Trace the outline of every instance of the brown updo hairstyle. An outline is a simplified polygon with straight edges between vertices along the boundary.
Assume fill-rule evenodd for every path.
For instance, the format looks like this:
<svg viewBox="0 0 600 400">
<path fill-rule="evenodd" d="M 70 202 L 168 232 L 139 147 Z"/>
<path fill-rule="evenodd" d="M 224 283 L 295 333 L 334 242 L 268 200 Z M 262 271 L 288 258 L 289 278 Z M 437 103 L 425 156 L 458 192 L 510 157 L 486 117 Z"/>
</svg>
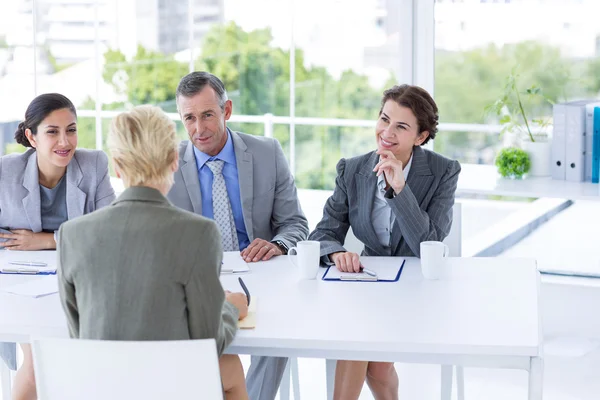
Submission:
<svg viewBox="0 0 600 400">
<path fill-rule="evenodd" d="M 16 142 L 26 147 L 32 147 L 25 133 L 26 129 L 30 129 L 33 135 L 37 135 L 37 129 L 39 125 L 48 115 L 57 110 L 64 109 L 68 109 L 77 117 L 76 111 L 74 105 L 68 98 L 61 94 L 55 93 L 48 93 L 37 96 L 29 105 L 25 113 L 25 120 L 19 124 L 14 136 Z"/>
<path fill-rule="evenodd" d="M 437 105 L 429 93 L 424 89 L 418 86 L 404 84 L 402 85 L 396 85 L 389 89 L 384 91 L 379 114 L 380 116 L 386 101 L 392 100 L 401 106 L 411 109 L 417 120 L 419 134 L 426 131 L 430 134 L 421 145 L 425 144 L 431 139 L 435 139 L 439 117 Z"/>
</svg>

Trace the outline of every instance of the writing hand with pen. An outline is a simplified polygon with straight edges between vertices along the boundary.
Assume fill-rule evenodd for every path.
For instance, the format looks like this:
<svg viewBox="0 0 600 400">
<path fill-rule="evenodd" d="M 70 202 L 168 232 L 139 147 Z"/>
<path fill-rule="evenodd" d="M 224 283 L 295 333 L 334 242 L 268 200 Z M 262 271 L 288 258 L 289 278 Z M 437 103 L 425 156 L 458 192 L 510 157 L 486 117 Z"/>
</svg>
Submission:
<svg viewBox="0 0 600 400">
<path fill-rule="evenodd" d="M 238 309 L 239 313 L 239 320 L 245 318 L 248 314 L 248 309 L 250 304 L 251 298 L 250 293 L 247 287 L 241 277 L 238 277 L 238 280 L 244 292 L 245 293 L 233 293 L 229 291 L 225 291 L 226 296 L 226 300 L 232 304 Z"/>
<path fill-rule="evenodd" d="M 335 264 L 338 270 L 342 272 L 356 273 L 363 272 L 371 276 L 376 276 L 375 272 L 367 269 L 360 263 L 360 259 L 358 254 L 353 252 L 339 252 L 335 253 L 332 253 L 329 257 Z"/>
<path fill-rule="evenodd" d="M 361 272 L 362 266 L 360 262 L 359 254 L 352 252 L 337 252 L 330 255 L 330 259 L 334 262 L 338 270 L 342 272 Z"/>
<path fill-rule="evenodd" d="M 239 315 L 239 320 L 245 318 L 248 314 L 248 304 L 247 297 L 244 293 L 236 292 L 231 292 L 226 290 L 225 293 L 226 301 L 230 303 L 238 309 Z"/>
</svg>

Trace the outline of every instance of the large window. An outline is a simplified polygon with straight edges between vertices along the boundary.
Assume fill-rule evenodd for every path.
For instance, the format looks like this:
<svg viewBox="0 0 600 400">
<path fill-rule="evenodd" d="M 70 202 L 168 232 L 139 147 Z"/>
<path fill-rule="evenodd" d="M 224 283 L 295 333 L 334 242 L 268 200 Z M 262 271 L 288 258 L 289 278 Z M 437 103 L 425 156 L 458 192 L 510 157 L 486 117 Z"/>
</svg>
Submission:
<svg viewBox="0 0 600 400">
<path fill-rule="evenodd" d="M 593 20 L 600 10 L 600 3 L 593 0 L 545 0 L 493 1 L 466 0 L 458 2 L 437 0 L 435 7 L 435 99 L 439 106 L 442 122 L 449 123 L 435 141 L 435 149 L 462 162 L 492 164 L 496 153 L 503 143 L 497 134 L 499 130 L 489 126 L 500 122 L 497 116 L 484 110 L 502 96 L 508 76 L 514 72 L 521 93 L 532 87 L 538 87 L 549 102 L 540 96 L 526 97 L 522 101 L 526 112 L 535 119 L 548 120 L 552 114 L 551 103 L 598 96 L 600 69 L 599 47 L 600 25 Z M 489 125 L 483 127 L 475 124 Z"/>
<path fill-rule="evenodd" d="M 303 2 L 288 0 L 161 0 L 152 2 L 105 0 L 56 1 L 52 0 L 19 0 L 0 4 L 0 92 L 7 107 L 0 107 L 0 121 L 9 133 L 22 118 L 26 107 L 35 94 L 53 91 L 61 92 L 71 98 L 79 110 L 80 146 L 101 148 L 105 145 L 108 122 L 115 113 L 135 105 L 148 103 L 160 106 L 177 120 L 175 90 L 180 78 L 191 70 L 207 70 L 222 78 L 235 107 L 230 127 L 251 134 L 274 136 L 280 141 L 296 176 L 298 186 L 306 188 L 333 188 L 336 162 L 343 156 L 353 156 L 373 147 L 373 129 L 383 89 L 395 82 L 411 80 L 404 68 L 412 53 L 406 45 L 410 29 L 402 28 L 403 10 L 412 2 L 405 0 L 307 0 Z M 23 151 L 12 143 L 12 133 L 4 135 L 3 152 Z M 180 136 L 186 138 L 185 132 L 179 122 Z"/>
<path fill-rule="evenodd" d="M 33 19 L 31 15 L 32 6 L 30 2 L 5 2 L 0 3 L 0 149 L 6 149 L 6 151 L 18 151 L 20 146 L 12 143 L 14 133 L 29 101 L 33 98 L 35 91 L 35 66 L 39 59 L 34 58 L 33 47 Z"/>
</svg>

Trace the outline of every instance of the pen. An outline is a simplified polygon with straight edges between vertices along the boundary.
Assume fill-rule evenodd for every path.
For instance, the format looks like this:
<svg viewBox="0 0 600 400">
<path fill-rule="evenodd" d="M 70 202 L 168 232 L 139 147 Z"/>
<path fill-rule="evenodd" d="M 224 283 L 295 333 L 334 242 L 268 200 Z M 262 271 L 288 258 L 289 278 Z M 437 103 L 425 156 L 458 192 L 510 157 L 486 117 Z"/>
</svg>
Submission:
<svg viewBox="0 0 600 400">
<path fill-rule="evenodd" d="M 376 277 L 376 273 L 370 270 L 363 267 L 361 267 L 361 271 L 373 277 Z"/>
<path fill-rule="evenodd" d="M 14 265 L 24 266 L 37 267 L 46 267 L 47 265 L 47 263 L 41 262 L 21 261 L 10 261 L 9 264 Z"/>
<path fill-rule="evenodd" d="M 247 297 L 247 305 L 249 306 L 251 298 L 250 293 L 248 289 L 243 281 L 241 277 L 238 277 L 239 282 L 244 292 Z"/>
</svg>

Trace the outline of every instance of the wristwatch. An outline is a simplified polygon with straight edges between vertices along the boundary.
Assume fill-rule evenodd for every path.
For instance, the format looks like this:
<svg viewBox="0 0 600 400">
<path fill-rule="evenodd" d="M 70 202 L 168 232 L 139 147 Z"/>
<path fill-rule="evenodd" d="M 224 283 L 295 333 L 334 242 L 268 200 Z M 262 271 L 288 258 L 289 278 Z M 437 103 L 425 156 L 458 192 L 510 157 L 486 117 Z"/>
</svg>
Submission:
<svg viewBox="0 0 600 400">
<path fill-rule="evenodd" d="M 289 248 L 286 244 L 286 243 L 281 240 L 277 240 L 272 242 L 272 243 L 276 244 L 281 250 L 284 255 L 286 255 L 288 252 Z"/>
</svg>

